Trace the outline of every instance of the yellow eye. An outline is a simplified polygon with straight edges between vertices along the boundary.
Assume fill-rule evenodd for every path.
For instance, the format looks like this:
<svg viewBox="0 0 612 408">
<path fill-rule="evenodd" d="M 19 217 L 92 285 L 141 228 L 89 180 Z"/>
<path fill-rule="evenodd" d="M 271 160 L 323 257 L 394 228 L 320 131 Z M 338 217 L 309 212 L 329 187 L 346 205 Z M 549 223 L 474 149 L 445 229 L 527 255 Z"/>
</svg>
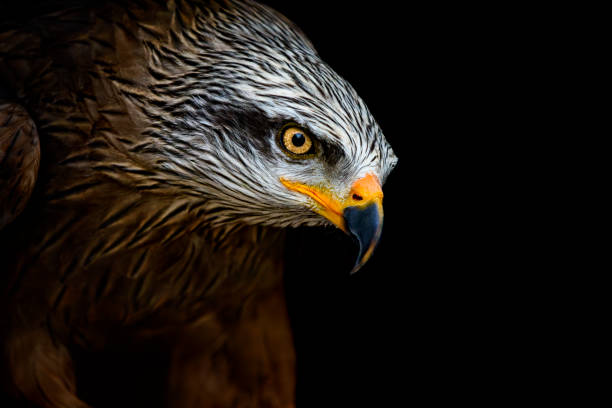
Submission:
<svg viewBox="0 0 612 408">
<path fill-rule="evenodd" d="M 281 142 L 284 148 L 289 152 L 296 155 L 304 155 L 313 153 L 313 144 L 311 139 L 302 128 L 291 126 L 283 129 L 281 136 Z"/>
</svg>

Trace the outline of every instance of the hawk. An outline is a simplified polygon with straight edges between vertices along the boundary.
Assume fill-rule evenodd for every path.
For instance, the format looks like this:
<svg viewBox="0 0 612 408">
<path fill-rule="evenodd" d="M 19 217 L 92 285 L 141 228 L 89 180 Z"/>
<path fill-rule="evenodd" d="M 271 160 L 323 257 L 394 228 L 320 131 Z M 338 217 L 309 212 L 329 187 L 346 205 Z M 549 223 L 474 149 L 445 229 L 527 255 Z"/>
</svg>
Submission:
<svg viewBox="0 0 612 408">
<path fill-rule="evenodd" d="M 381 130 L 354 88 L 322 61 L 308 39 L 293 23 L 267 6 L 250 1 L 134 0 L 73 7 L 32 19 L 25 25 L 0 27 L 0 233 L 2 240 L 2 324 L 5 376 L 11 392 L 39 407 L 89 407 L 79 396 L 72 349 L 99 350 L 109 347 L 138 347 L 142 342 L 159 338 L 170 358 L 166 395 L 172 407 L 294 407 L 294 350 L 282 286 L 284 234 L 287 227 L 333 225 L 355 238 L 360 247 L 353 273 L 369 259 L 382 232 L 382 186 L 397 160 Z"/>
</svg>

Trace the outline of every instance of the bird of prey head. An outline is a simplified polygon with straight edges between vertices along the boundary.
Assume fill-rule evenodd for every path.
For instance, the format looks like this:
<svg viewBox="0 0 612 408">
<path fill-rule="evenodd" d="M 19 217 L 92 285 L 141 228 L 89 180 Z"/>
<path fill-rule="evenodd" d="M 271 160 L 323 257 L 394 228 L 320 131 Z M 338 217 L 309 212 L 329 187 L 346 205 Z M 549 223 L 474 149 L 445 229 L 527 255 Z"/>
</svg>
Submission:
<svg viewBox="0 0 612 408">
<path fill-rule="evenodd" d="M 116 0 L 69 7 L 33 18 L 26 24 L 0 25 L 0 254 L 2 268 L 0 332 L 10 387 L 32 403 L 47 407 L 88 407 L 78 396 L 71 355 L 74 347 L 92 352 L 112 345 L 138 349 L 143 341 L 163 340 L 162 351 L 171 361 L 167 381 L 171 406 L 294 406 L 294 354 L 290 323 L 283 304 L 283 227 L 330 224 L 353 236 L 361 246 L 354 272 L 369 259 L 383 229 L 382 184 L 398 161 L 378 125 L 353 88 L 321 60 L 311 43 L 297 27 L 272 9 L 248 0 Z"/>
<path fill-rule="evenodd" d="M 144 133 L 151 136 L 157 152 L 152 159 L 158 169 L 168 176 L 188 180 L 191 190 L 208 198 L 206 213 L 212 226 L 238 221 L 277 227 L 332 224 L 358 239 L 361 249 L 356 268 L 363 264 L 371 254 L 381 232 L 383 215 L 381 187 L 397 160 L 378 125 L 354 89 L 324 62 L 301 31 L 284 17 L 266 6 L 248 2 L 231 2 L 231 7 L 212 7 L 196 13 L 194 23 L 172 34 L 172 45 L 157 46 L 154 42 L 147 43 L 149 92 L 130 99 L 147 118 L 148 130 Z"/>
</svg>

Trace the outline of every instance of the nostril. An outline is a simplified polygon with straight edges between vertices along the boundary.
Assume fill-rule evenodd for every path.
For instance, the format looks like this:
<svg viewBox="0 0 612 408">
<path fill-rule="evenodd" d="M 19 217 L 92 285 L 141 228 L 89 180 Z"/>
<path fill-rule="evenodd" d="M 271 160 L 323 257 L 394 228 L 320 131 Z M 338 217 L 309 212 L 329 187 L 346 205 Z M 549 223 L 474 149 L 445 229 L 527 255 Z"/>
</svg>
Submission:
<svg viewBox="0 0 612 408">
<path fill-rule="evenodd" d="M 357 201 L 360 201 L 364 199 L 359 195 L 357 194 L 353 194 L 352 198 Z"/>
</svg>

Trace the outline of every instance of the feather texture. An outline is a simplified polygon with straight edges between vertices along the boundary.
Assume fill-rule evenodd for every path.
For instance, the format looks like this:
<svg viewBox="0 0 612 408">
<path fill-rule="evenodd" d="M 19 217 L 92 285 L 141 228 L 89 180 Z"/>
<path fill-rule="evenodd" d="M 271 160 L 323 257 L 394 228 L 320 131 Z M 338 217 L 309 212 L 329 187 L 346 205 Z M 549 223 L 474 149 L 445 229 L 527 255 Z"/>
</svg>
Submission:
<svg viewBox="0 0 612 408">
<path fill-rule="evenodd" d="M 69 349 L 75 346 L 90 350 L 157 337 L 164 338 L 174 359 L 168 381 L 172 406 L 255 406 L 290 407 L 294 400 L 294 355 L 282 290 L 282 227 L 328 223 L 313 211 L 313 199 L 286 189 L 280 181 L 281 176 L 315 185 L 325 183 L 335 195 L 347 194 L 353 181 L 372 172 L 383 182 L 397 160 L 367 108 L 354 89 L 319 58 L 311 43 L 297 27 L 270 8 L 250 1 L 133 0 L 70 8 L 34 19 L 24 26 L 0 29 L 0 77 L 18 102 L 0 103 L 0 160 L 3 179 L 0 185 L 0 228 L 4 265 L 3 305 L 9 374 L 16 392 L 42 407 L 88 406 L 78 399 Z M 277 144 L 277 132 L 289 121 L 306 128 L 320 148 L 312 161 L 289 158 Z"/>
</svg>

